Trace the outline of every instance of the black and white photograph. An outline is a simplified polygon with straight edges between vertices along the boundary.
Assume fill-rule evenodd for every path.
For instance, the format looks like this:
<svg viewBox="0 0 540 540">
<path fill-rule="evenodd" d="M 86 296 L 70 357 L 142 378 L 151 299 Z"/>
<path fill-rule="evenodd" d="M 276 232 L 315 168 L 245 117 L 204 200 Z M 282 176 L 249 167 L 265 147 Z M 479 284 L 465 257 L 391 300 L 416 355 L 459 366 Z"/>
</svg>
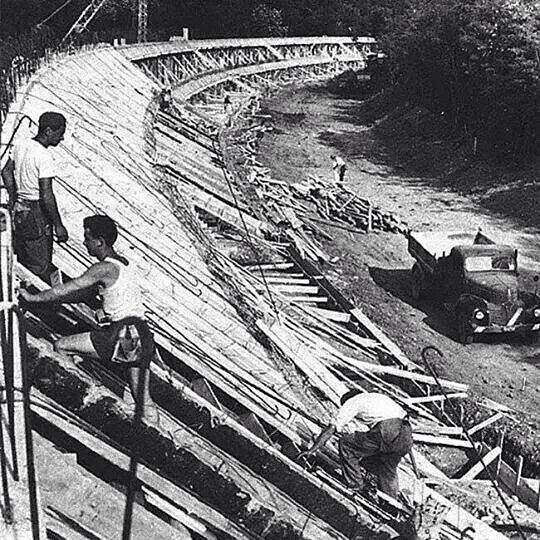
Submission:
<svg viewBox="0 0 540 540">
<path fill-rule="evenodd" d="M 540 6 L 537 0 L 0 0 L 0 540 L 540 540 Z"/>
</svg>

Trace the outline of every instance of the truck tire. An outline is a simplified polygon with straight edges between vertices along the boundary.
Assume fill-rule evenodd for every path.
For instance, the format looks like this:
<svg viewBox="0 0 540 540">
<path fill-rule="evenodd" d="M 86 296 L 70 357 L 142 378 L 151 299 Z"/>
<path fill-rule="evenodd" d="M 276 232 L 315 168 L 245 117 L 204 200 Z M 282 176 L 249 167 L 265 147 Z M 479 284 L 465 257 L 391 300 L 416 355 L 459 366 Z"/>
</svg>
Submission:
<svg viewBox="0 0 540 540">
<path fill-rule="evenodd" d="M 458 338 L 459 342 L 465 345 L 472 344 L 474 340 L 474 335 L 470 326 L 470 324 L 466 317 L 462 314 L 459 314 L 457 318 Z"/>
<path fill-rule="evenodd" d="M 414 301 L 418 301 L 422 299 L 425 294 L 425 279 L 424 274 L 417 262 L 416 262 L 411 269 L 410 280 L 410 288 L 411 296 Z"/>
</svg>

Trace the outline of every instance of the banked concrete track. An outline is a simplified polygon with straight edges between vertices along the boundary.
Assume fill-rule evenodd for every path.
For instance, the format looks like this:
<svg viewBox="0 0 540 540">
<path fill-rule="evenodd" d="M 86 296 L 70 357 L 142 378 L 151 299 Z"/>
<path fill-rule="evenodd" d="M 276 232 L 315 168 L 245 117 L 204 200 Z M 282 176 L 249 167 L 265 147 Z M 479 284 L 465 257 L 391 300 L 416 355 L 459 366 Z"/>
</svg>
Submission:
<svg viewBox="0 0 540 540">
<path fill-rule="evenodd" d="M 44 110 L 60 110 L 69 120 L 65 141 L 55 152 L 60 173 L 55 189 L 70 237 L 68 244 L 55 247 L 54 263 L 69 277 L 78 274 L 91 262 L 82 243 L 82 219 L 95 212 L 109 214 L 120 226 L 119 250 L 135 265 L 142 284 L 146 308 L 165 364 L 152 366 L 152 391 L 161 411 L 159 422 L 135 429 L 129 407 L 120 399 L 126 383 L 104 365 L 60 357 L 49 350 L 54 335 L 94 325 L 86 305 L 40 317 L 31 316 L 30 361 L 34 375 L 34 400 L 62 410 L 62 419 L 36 404 L 34 412 L 39 430 L 62 447 L 77 454 L 90 472 L 125 484 L 126 451 L 137 450 L 145 464 L 140 477 L 141 502 L 185 538 L 389 538 L 400 525 L 387 511 L 362 498 L 354 499 L 338 479 L 335 447 L 324 452 L 325 470 L 308 472 L 293 459 L 331 417 L 343 393 L 353 385 L 350 372 L 411 407 L 416 433 L 459 434 L 459 429 L 441 422 L 436 412 L 412 399 L 408 392 L 380 376 L 377 358 L 393 359 L 398 367 L 407 361 L 370 323 L 362 336 L 313 315 L 281 295 L 273 299 L 259 293 L 248 268 L 241 268 L 226 256 L 202 226 L 195 210 L 207 212 L 227 225 L 250 231 L 249 241 L 269 249 L 276 247 L 263 233 L 269 226 L 251 213 L 247 202 L 235 194 L 219 137 L 231 118 L 203 106 L 220 101 L 224 89 L 231 93 L 238 115 L 258 88 L 296 80 L 326 77 L 348 66 L 361 68 L 373 40 L 338 38 L 281 39 L 159 43 L 114 49 L 108 46 L 59 58 L 39 71 L 20 92 L 3 129 L 3 141 L 23 114 L 35 121 Z M 499 538 L 496 532 L 425 487 L 405 464 L 400 472 L 409 497 L 442 509 L 437 524 L 442 538 L 459 538 L 462 530 L 472 526 L 476 538 Z M 164 85 L 172 85 L 176 104 L 166 113 L 158 112 L 159 94 Z M 426 474 L 445 478 L 418 453 L 419 468 Z M 421 397 L 432 381 L 420 374 L 414 380 Z M 20 267 L 19 275 L 39 288 L 44 286 Z M 28 137 L 34 130 L 24 123 L 15 137 Z M 446 380 L 447 386 L 463 393 L 467 387 Z M 347 371 L 338 369 L 348 360 Z M 97 534 L 108 538 L 106 529 Z"/>
</svg>

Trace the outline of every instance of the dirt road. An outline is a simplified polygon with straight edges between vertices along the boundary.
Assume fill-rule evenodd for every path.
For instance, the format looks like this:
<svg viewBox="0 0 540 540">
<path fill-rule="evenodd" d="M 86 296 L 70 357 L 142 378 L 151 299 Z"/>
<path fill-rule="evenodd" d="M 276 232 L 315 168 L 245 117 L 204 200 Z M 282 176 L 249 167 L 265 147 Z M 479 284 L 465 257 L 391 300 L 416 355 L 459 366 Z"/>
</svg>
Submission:
<svg viewBox="0 0 540 540">
<path fill-rule="evenodd" d="M 496 214 L 441 182 L 441 176 L 432 172 L 440 169 L 437 163 L 427 163 L 422 174 L 414 175 L 394 160 L 376 133 L 377 118 L 367 124 L 363 122 L 358 100 L 336 98 L 321 88 L 297 90 L 290 88 L 267 100 L 266 104 L 274 119 L 274 131 L 266 134 L 262 142 L 259 160 L 271 168 L 276 179 L 298 182 L 309 174 L 326 177 L 331 175 L 330 155 L 338 152 L 348 163 L 347 186 L 382 208 L 395 213 L 412 228 L 418 230 L 474 230 L 480 226 L 488 235 L 516 246 L 520 251 L 520 263 L 531 271 L 540 273 L 540 236 L 538 228 L 529 221 L 527 228 L 519 218 Z M 335 228 L 326 228 L 334 238 L 323 246 L 330 255 L 339 257 L 338 262 L 326 268 L 325 273 L 358 305 L 416 362 L 420 362 L 420 351 L 427 345 L 436 345 L 444 354 L 444 359 L 434 362 L 441 375 L 470 384 L 473 397 L 486 396 L 517 411 L 524 440 L 534 441 L 540 430 L 540 348 L 521 339 L 494 337 L 465 347 L 454 339 L 455 332 L 449 317 L 440 309 L 428 303 L 417 304 L 410 298 L 408 274 L 413 262 L 406 249 L 406 240 L 402 235 L 386 233 L 355 234 Z M 532 275 L 528 272 L 525 281 Z"/>
</svg>

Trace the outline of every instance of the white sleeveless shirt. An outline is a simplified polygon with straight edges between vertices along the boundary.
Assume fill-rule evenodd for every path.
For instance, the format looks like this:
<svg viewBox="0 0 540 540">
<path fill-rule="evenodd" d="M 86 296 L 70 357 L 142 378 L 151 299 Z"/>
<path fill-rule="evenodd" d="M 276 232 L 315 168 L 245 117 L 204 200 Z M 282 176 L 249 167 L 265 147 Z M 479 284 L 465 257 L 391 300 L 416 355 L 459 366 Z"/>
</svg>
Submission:
<svg viewBox="0 0 540 540">
<path fill-rule="evenodd" d="M 102 303 L 103 310 L 106 316 L 113 322 L 129 317 L 137 317 L 144 318 L 144 309 L 141 292 L 138 285 L 138 281 L 137 277 L 130 266 L 127 266 L 117 259 L 108 257 L 103 261 L 112 263 L 116 265 L 119 271 L 118 277 L 115 283 L 109 287 L 105 287 L 101 285 L 98 288 Z"/>
</svg>

